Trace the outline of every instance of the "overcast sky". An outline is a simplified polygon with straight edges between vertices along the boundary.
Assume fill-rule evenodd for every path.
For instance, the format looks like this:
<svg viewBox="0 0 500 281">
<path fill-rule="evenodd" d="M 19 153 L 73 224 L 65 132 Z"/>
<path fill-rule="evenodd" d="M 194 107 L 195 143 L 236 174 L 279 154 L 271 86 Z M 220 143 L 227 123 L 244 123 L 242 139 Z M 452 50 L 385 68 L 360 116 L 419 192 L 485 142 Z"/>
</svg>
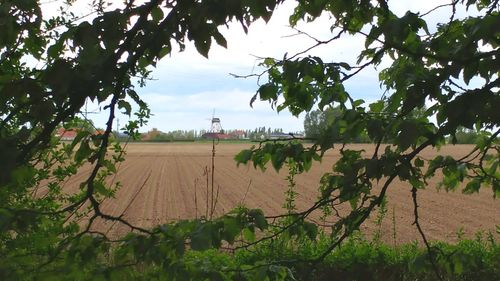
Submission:
<svg viewBox="0 0 500 281">
<path fill-rule="evenodd" d="M 286 52 L 290 55 L 306 49 L 316 43 L 305 35 L 289 36 L 298 33 L 288 26 L 288 17 L 293 9 L 293 2 L 288 1 L 286 5 L 279 7 L 267 25 L 262 20 L 252 24 L 246 36 L 239 24 L 230 24 L 228 29 L 220 30 L 226 37 L 228 44 L 227 50 L 213 43 L 207 59 L 197 53 L 193 45 L 189 43 L 184 53 L 175 52 L 161 61 L 153 71 L 152 75 L 155 80 L 149 81 L 144 88 L 137 88 L 137 92 L 149 105 L 153 114 L 148 124 L 142 131 L 154 128 L 164 131 L 174 130 L 209 129 L 213 109 L 216 116 L 220 118 L 223 129 L 251 129 L 262 126 L 282 129 L 286 132 L 303 131 L 303 114 L 297 118 L 285 111 L 278 113 L 266 102 L 257 101 L 252 109 L 249 105 L 249 101 L 259 87 L 255 78 L 239 79 L 232 77 L 230 73 L 244 75 L 259 72 L 257 57 L 269 57 L 282 58 Z M 310 54 L 320 56 L 325 61 L 341 60 L 353 64 L 356 60 L 356 56 L 364 45 L 363 37 L 347 37 L 331 44 L 314 49 Z M 357 99 L 372 101 L 380 98 L 383 92 L 379 86 L 377 70 L 367 69 L 347 84 L 347 90 Z M 388 2 L 400 16 L 408 10 L 425 12 L 444 1 L 425 0 L 421 1 L 393 1 Z M 300 24 L 297 28 L 321 39 L 327 39 L 333 35 L 329 32 L 330 22 L 328 17 L 322 17 L 314 23 Z M 451 8 L 447 7 L 436 11 L 425 18 L 430 22 L 430 27 L 437 22 L 444 22 L 448 19 Z M 89 115 L 99 127 L 105 127 L 106 113 Z M 127 116 L 118 116 L 122 125 L 127 121 Z M 89 104 L 88 110 L 96 109 L 97 105 Z"/>
</svg>

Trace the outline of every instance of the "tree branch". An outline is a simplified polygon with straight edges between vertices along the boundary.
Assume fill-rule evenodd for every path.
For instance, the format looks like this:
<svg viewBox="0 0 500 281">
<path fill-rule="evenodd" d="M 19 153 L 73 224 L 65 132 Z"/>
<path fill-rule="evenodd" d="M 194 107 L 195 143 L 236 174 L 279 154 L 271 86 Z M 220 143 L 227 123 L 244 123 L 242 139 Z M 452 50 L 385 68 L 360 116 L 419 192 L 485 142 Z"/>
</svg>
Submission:
<svg viewBox="0 0 500 281">
<path fill-rule="evenodd" d="M 414 207 L 414 219 L 415 219 L 413 224 L 415 224 L 418 230 L 419 234 L 420 234 L 427 249 L 429 258 L 430 261 L 437 278 L 442 281 L 444 281 L 444 279 L 439 272 L 432 249 L 428 241 L 424 232 L 423 231 L 419 222 L 418 204 L 417 201 L 417 188 L 413 187 L 411 191 L 412 195 L 412 199 Z"/>
</svg>

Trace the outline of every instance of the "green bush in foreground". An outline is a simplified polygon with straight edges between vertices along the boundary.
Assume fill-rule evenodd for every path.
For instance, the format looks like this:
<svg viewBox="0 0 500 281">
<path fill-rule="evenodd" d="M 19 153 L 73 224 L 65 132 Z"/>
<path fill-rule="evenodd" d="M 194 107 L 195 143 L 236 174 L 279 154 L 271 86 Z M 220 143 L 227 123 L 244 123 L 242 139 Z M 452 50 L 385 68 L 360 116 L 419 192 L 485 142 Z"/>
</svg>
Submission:
<svg viewBox="0 0 500 281">
<path fill-rule="evenodd" d="M 316 241 L 307 240 L 295 241 L 282 237 L 271 242 L 261 244 L 249 250 L 237 251 L 234 255 L 213 251 L 187 253 L 186 263 L 192 266 L 205 269 L 207 280 L 214 280 L 209 277 L 217 272 L 222 280 L 269 280 L 258 278 L 266 276 L 271 269 L 276 271 L 276 280 L 419 280 L 436 280 L 436 275 L 429 261 L 427 251 L 415 242 L 393 247 L 388 245 L 367 240 L 361 234 L 356 234 L 340 247 L 331 252 L 324 260 L 315 263 L 309 259 L 327 248 L 329 238 L 323 235 Z M 464 239 L 455 244 L 440 242 L 431 245 L 437 254 L 437 263 L 442 277 L 446 280 L 500 280 L 500 246 L 491 238 L 487 240 L 479 237 L 474 240 Z M 276 264 L 289 265 L 289 270 Z M 254 263 L 254 267 L 240 266 Z M 161 270 L 157 273 L 161 277 Z"/>
</svg>

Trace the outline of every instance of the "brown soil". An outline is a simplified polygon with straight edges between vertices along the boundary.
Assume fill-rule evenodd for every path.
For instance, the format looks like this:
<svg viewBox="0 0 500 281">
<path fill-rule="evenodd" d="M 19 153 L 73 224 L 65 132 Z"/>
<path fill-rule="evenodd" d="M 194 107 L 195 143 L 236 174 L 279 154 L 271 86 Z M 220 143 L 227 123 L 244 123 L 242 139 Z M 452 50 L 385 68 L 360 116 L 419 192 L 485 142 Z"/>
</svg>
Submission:
<svg viewBox="0 0 500 281">
<path fill-rule="evenodd" d="M 193 218 L 206 215 L 207 190 L 204 170 L 211 167 L 211 157 L 212 143 L 198 143 L 138 144 L 128 144 L 126 161 L 120 165 L 117 179 L 123 186 L 117 193 L 115 199 L 106 200 L 102 205 L 103 211 L 116 216 L 123 214 L 126 219 L 133 224 L 144 227 L 148 227 L 178 219 Z M 478 194 L 464 195 L 459 191 L 454 192 L 436 191 L 438 177 L 429 182 L 427 189 L 419 191 L 420 221 L 428 239 L 453 241 L 457 239 L 457 231 L 462 228 L 468 237 L 479 231 L 490 231 L 495 234 L 495 226 L 500 224 L 500 201 L 493 199 L 491 189 L 485 188 Z M 251 208 L 261 208 L 267 216 L 283 213 L 284 192 L 287 188 L 286 169 L 277 173 L 270 167 L 264 172 L 254 169 L 252 165 L 238 167 L 233 159 L 238 152 L 250 146 L 249 144 L 239 144 L 221 143 L 216 146 L 215 173 L 215 185 L 220 189 L 215 214 L 220 215 L 242 203 Z M 390 187 L 388 209 L 380 230 L 383 240 L 389 243 L 402 243 L 421 239 L 413 222 L 413 208 L 409 184 L 396 182 Z M 318 182 L 322 174 L 328 171 L 339 156 L 339 151 L 336 149 L 326 155 L 321 163 L 315 162 L 310 172 L 297 176 L 297 191 L 299 195 L 296 202 L 298 210 L 308 209 L 317 197 Z M 466 145 L 444 146 L 439 152 L 431 150 L 424 151 L 423 156 L 427 159 L 437 154 L 459 156 L 465 155 L 472 147 Z M 129 229 L 125 226 L 107 221 L 97 221 L 95 228 L 113 234 L 123 233 Z M 373 214 L 369 220 L 361 229 L 371 236 L 378 228 L 374 223 L 377 214 Z M 76 186 L 89 172 L 85 170 L 70 181 L 69 186 Z M 370 145 L 352 145 L 357 148 L 364 148 L 368 153 L 374 149 Z"/>
</svg>

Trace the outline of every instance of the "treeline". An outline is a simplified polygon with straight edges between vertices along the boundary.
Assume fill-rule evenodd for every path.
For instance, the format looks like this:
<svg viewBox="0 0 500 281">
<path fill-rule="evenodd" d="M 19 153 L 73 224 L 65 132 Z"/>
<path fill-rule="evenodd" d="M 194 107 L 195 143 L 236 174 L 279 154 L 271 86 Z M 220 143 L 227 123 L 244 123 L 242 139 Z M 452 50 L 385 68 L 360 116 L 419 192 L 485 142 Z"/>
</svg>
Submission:
<svg viewBox="0 0 500 281">
<path fill-rule="evenodd" d="M 304 120 L 304 126 L 305 136 L 308 138 L 317 138 L 328 130 L 328 126 L 333 124 L 337 118 L 342 114 L 339 108 L 328 108 L 322 111 L 318 109 L 307 113 Z M 461 127 L 454 134 L 447 137 L 446 142 L 450 144 L 475 144 L 481 136 L 481 132 Z M 355 143 L 370 143 L 371 141 L 366 130 L 352 140 Z M 419 112 L 414 112 L 414 116 L 424 116 Z"/>
<path fill-rule="evenodd" d="M 198 131 L 194 130 L 176 130 L 167 132 L 163 132 L 158 130 L 156 128 L 142 135 L 142 140 L 149 141 L 162 141 L 185 140 L 194 140 L 201 137 L 200 133 Z"/>
<path fill-rule="evenodd" d="M 338 108 L 327 108 L 322 111 L 318 109 L 306 113 L 304 120 L 304 126 L 305 136 L 308 138 L 317 138 L 322 135 L 324 135 L 329 126 L 341 115 L 341 110 Z M 358 143 L 369 143 L 370 139 L 367 132 L 363 131 L 360 135 L 356 136 L 351 142 Z"/>
<path fill-rule="evenodd" d="M 291 133 L 295 134 L 299 134 L 302 132 L 284 132 L 282 128 L 273 128 L 262 126 L 264 127 L 258 127 L 253 130 L 246 130 L 247 139 L 248 138 L 252 140 L 267 139 L 274 135 L 284 134 Z"/>
<path fill-rule="evenodd" d="M 447 141 L 448 143 L 461 144 L 475 144 L 480 137 L 481 135 L 477 131 L 468 129 L 463 127 L 458 129 L 454 136 L 452 136 L 448 137 Z"/>
<path fill-rule="evenodd" d="M 155 128 L 150 131 L 142 134 L 142 140 L 147 141 L 156 141 L 160 142 L 165 141 L 190 141 L 196 140 L 203 139 L 204 134 L 208 133 L 208 130 L 176 130 L 165 132 L 163 132 Z M 222 134 L 226 136 L 230 139 L 235 139 L 256 140 L 265 139 L 277 134 L 284 134 L 283 129 L 281 128 L 273 128 L 262 126 L 264 127 L 258 127 L 252 130 L 251 129 L 241 130 L 237 129 L 231 130 L 224 130 L 220 132 Z"/>
</svg>

